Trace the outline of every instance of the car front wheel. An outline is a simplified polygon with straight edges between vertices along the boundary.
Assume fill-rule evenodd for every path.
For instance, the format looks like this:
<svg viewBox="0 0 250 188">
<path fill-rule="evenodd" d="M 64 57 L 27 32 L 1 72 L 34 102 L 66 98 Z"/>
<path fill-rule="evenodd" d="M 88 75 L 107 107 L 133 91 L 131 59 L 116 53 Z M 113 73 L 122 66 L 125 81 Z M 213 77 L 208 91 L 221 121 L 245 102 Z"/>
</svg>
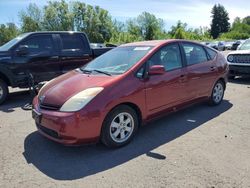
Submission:
<svg viewBox="0 0 250 188">
<path fill-rule="evenodd" d="M 111 147 L 119 147 L 123 146 L 127 144 L 131 141 L 135 134 L 138 128 L 138 118 L 136 112 L 130 107 L 126 105 L 121 105 L 116 108 L 109 113 L 105 119 L 103 125 L 101 136 L 101 140 L 106 146 Z"/>
<path fill-rule="evenodd" d="M 210 101 L 209 101 L 211 105 L 217 105 L 221 103 L 223 99 L 224 95 L 225 87 L 224 83 L 220 80 L 218 81 L 217 81 L 213 88 L 212 93 L 210 97 Z"/>
</svg>

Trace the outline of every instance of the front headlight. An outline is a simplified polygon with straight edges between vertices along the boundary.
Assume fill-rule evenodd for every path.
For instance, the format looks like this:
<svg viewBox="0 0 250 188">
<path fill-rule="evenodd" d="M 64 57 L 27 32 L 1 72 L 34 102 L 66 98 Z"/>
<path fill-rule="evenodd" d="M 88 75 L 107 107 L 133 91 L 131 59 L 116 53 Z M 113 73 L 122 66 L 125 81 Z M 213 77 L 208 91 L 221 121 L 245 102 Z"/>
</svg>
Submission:
<svg viewBox="0 0 250 188">
<path fill-rule="evenodd" d="M 94 88 L 89 88 L 82 91 L 78 93 L 65 102 L 61 108 L 60 107 L 60 111 L 67 112 L 72 112 L 77 111 L 81 109 L 91 101 L 96 95 L 100 93 L 103 89 L 102 87 L 96 87 Z"/>
<path fill-rule="evenodd" d="M 227 58 L 227 59 L 229 62 L 233 62 L 234 58 L 234 56 L 233 55 L 229 55 Z"/>
</svg>

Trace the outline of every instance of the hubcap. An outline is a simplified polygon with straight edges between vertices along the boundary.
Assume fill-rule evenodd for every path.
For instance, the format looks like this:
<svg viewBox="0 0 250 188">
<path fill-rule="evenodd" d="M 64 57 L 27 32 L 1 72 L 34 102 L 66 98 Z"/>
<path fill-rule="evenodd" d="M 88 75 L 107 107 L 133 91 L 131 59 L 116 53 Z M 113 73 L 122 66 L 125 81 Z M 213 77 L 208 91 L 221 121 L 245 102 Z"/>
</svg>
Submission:
<svg viewBox="0 0 250 188">
<path fill-rule="evenodd" d="M 213 94 L 213 98 L 216 103 L 218 103 L 222 100 L 224 89 L 221 83 L 217 83 L 215 87 L 214 86 Z"/>
<path fill-rule="evenodd" d="M 1 86 L 0 88 L 0 98 L 2 98 L 3 94 L 3 90 Z"/>
<path fill-rule="evenodd" d="M 129 138 L 133 132 L 134 126 L 134 120 L 132 116 L 129 113 L 123 112 L 119 114 L 112 120 L 110 128 L 110 133 L 111 137 L 114 141 L 119 143 L 124 142 L 129 139 Z"/>
</svg>

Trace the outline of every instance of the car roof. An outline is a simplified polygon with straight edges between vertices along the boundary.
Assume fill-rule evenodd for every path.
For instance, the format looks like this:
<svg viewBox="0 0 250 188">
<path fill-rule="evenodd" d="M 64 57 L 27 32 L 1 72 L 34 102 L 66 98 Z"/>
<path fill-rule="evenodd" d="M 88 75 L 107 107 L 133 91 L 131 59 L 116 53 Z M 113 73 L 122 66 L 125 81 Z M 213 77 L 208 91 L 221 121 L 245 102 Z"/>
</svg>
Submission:
<svg viewBox="0 0 250 188">
<path fill-rule="evenodd" d="M 84 32 L 70 31 L 41 31 L 37 32 L 28 32 L 27 34 L 31 35 L 32 34 L 76 34 L 74 33 L 86 34 Z"/>
<path fill-rule="evenodd" d="M 172 42 L 178 42 L 176 41 L 183 42 L 189 42 L 199 44 L 198 42 L 189 40 L 179 39 L 168 39 L 164 40 L 158 40 L 142 41 L 136 42 L 124 44 L 121 45 L 121 47 L 137 46 L 149 46 L 154 47 L 159 46 Z"/>
</svg>

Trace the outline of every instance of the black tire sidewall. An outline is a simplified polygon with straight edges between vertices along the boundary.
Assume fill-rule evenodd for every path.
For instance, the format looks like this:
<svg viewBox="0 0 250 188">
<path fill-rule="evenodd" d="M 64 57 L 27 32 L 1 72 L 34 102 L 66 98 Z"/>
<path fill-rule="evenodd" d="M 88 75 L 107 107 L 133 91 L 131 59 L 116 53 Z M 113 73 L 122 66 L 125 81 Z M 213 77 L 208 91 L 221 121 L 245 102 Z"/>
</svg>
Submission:
<svg viewBox="0 0 250 188">
<path fill-rule="evenodd" d="M 132 140 L 136 133 L 137 132 L 139 123 L 137 114 L 136 113 L 132 108 L 126 105 L 120 105 L 109 112 L 105 119 L 103 123 L 101 134 L 101 139 L 102 143 L 108 147 L 112 148 L 119 147 L 123 146 L 127 144 Z M 125 141 L 120 143 L 114 141 L 111 137 L 110 132 L 110 128 L 112 120 L 120 113 L 121 113 L 124 112 L 128 113 L 133 117 L 134 123 L 134 127 L 133 132 L 129 138 Z"/>
<path fill-rule="evenodd" d="M 0 98 L 0 104 L 2 104 L 6 99 L 8 95 L 8 87 L 6 83 L 2 80 L 0 80 L 0 87 L 1 87 L 3 91 L 3 94 Z"/>
</svg>

